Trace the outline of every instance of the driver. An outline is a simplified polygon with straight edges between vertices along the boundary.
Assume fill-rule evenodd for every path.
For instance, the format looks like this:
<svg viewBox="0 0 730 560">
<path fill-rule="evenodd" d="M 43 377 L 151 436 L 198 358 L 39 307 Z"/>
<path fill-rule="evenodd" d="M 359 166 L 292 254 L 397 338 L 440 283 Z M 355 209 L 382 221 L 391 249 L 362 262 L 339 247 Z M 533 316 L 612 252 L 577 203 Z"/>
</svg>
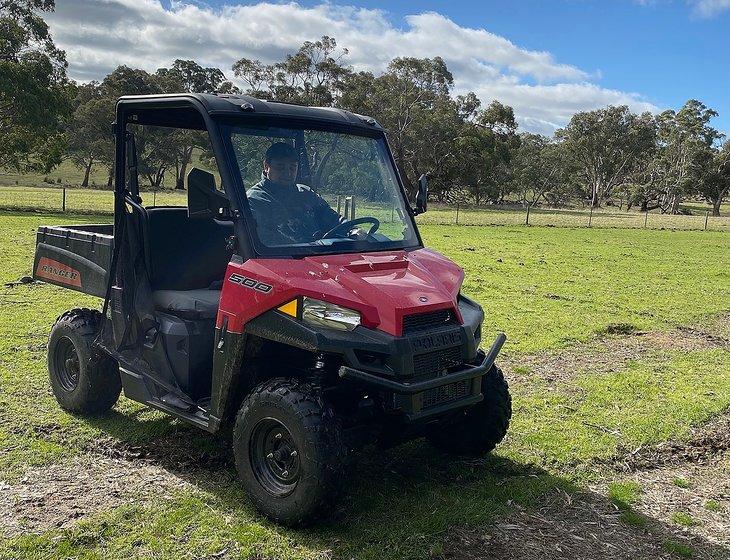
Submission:
<svg viewBox="0 0 730 560">
<path fill-rule="evenodd" d="M 305 185 L 296 183 L 298 168 L 298 156 L 296 150 L 289 144 L 282 142 L 273 143 L 267 150 L 263 163 L 262 180 L 247 190 L 247 198 L 257 225 L 258 235 L 262 242 L 268 245 L 308 242 L 319 238 L 344 220 L 316 193 Z"/>
</svg>

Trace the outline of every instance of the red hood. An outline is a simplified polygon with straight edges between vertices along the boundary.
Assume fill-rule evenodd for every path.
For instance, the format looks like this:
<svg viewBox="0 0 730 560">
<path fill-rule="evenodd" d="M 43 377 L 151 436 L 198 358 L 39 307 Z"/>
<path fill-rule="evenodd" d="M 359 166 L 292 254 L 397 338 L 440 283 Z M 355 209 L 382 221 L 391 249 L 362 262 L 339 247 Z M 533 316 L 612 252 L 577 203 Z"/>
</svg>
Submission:
<svg viewBox="0 0 730 560">
<path fill-rule="evenodd" d="M 256 296 L 256 315 L 300 295 L 321 299 L 360 311 L 365 326 L 376 328 L 397 336 L 401 334 L 402 316 L 409 314 L 450 307 L 458 313 L 457 297 L 464 275 L 463 270 L 447 258 L 429 249 L 417 250 L 316 256 L 299 259 L 254 259 L 237 266 L 237 270 L 257 280 L 271 283 L 274 289 L 266 296 Z M 231 265 L 227 276 L 232 272 Z"/>
</svg>

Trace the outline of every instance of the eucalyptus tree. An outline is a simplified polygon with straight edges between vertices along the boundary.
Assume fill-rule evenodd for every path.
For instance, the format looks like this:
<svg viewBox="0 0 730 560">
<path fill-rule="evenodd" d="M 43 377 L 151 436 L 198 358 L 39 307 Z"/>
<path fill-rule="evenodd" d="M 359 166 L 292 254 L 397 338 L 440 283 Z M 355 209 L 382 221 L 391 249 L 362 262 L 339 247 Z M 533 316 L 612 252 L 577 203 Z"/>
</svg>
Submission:
<svg viewBox="0 0 730 560">
<path fill-rule="evenodd" d="M 73 89 L 66 76 L 67 63 L 64 52 L 56 47 L 42 13 L 52 11 L 55 6 L 54 0 L 1 0 L 0 5 L 0 138 L 0 167 L 9 167 L 21 170 L 33 168 L 49 169 L 60 161 L 62 138 L 60 130 L 70 112 L 70 102 L 73 95 Z"/>
<path fill-rule="evenodd" d="M 661 190 L 660 206 L 663 212 L 677 213 L 682 197 L 697 191 L 698 186 L 705 182 L 716 144 L 723 136 L 709 124 L 711 119 L 717 116 L 717 112 L 709 108 L 699 101 L 692 99 L 687 101 L 679 111 L 669 110 L 663 112 L 657 118 L 657 130 L 658 148 L 654 166 L 656 170 L 658 184 Z"/>
<path fill-rule="evenodd" d="M 637 169 L 642 160 L 641 155 L 652 148 L 655 136 L 655 125 L 653 116 L 649 113 L 638 115 L 631 112 L 627 106 L 609 106 L 609 107 L 575 114 L 566 127 L 557 131 L 556 136 L 562 143 L 580 179 L 585 186 L 586 196 L 594 206 L 599 205 L 601 200 L 611 196 L 615 188 L 625 183 Z"/>
</svg>

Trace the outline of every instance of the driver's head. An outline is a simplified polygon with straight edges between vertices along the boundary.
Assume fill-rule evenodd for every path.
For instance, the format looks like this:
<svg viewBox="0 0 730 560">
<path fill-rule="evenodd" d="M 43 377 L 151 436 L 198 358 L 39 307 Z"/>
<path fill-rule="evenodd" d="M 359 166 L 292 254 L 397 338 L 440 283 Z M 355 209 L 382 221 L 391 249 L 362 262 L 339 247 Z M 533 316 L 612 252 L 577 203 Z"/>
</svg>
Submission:
<svg viewBox="0 0 730 560">
<path fill-rule="evenodd" d="M 263 164 L 264 175 L 273 183 L 289 186 L 293 185 L 296 181 L 298 169 L 298 159 L 296 150 L 289 144 L 282 142 L 273 143 L 267 150 Z"/>
</svg>

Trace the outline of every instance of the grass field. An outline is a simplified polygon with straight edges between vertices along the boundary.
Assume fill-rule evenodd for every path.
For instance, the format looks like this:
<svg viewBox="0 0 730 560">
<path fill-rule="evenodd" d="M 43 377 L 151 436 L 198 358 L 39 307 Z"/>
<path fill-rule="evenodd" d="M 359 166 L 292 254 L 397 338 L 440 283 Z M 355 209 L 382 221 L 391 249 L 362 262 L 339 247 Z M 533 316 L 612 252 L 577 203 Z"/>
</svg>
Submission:
<svg viewBox="0 0 730 560">
<path fill-rule="evenodd" d="M 710 207 L 700 202 L 688 202 L 684 207 L 691 215 L 664 215 L 656 210 L 646 215 L 635 210 L 622 211 L 615 207 L 604 207 L 596 209 L 592 214 L 588 208 L 535 208 L 530 211 L 529 224 L 533 226 L 558 227 L 588 227 L 589 221 L 592 228 L 616 228 L 704 230 L 707 217 L 707 229 L 713 231 L 730 231 L 730 204 L 722 205 L 720 217 L 705 216 Z M 460 207 L 457 215 L 457 208 L 453 205 L 431 204 L 428 212 L 419 218 L 420 223 L 434 225 L 500 225 L 518 226 L 525 225 L 526 211 L 518 206 Z M 43 186 L 5 185 L 0 180 L 0 209 L 49 212 L 59 212 L 63 206 L 63 189 L 58 185 L 47 184 Z M 113 212 L 113 193 L 106 190 L 67 188 L 65 192 L 65 207 L 68 213 L 107 214 Z M 186 192 L 165 189 L 158 192 L 143 192 L 143 198 L 147 205 L 186 205 Z M 390 211 L 374 214 L 385 223 L 390 219 Z M 358 215 L 366 215 L 368 208 L 359 206 Z M 334 206 L 336 201 L 328 201 Z"/>
<path fill-rule="evenodd" d="M 367 450 L 358 456 L 348 474 L 348 491 L 330 520 L 318 527 L 292 531 L 272 525 L 255 513 L 240 490 L 223 440 L 207 438 L 204 434 L 122 398 L 110 416 L 88 420 L 67 415 L 58 408 L 47 384 L 45 340 L 55 317 L 70 307 L 99 304 L 97 300 L 44 284 L 5 286 L 0 292 L 0 491 L 10 498 L 0 505 L 0 558 L 64 559 L 69 558 L 368 558 L 553 558 L 545 553 L 557 545 L 565 556 L 603 557 L 598 552 L 616 546 L 633 558 L 726 558 L 730 552 L 730 463 L 727 456 L 730 402 L 730 244 L 724 232 L 581 228 L 444 226 L 425 223 L 421 229 L 426 242 L 466 268 L 465 293 L 478 299 L 486 310 L 485 339 L 503 329 L 510 337 L 502 361 L 514 395 L 514 418 L 508 439 L 492 456 L 480 459 L 444 457 L 421 440 L 387 451 Z M 0 279 L 4 284 L 29 274 L 37 225 L 111 220 L 109 215 L 39 214 L 0 212 Z M 687 463 L 679 451 L 661 462 L 668 449 L 701 451 L 703 460 Z M 564 532 L 571 518 L 585 544 Z M 539 543 L 541 550 L 514 552 L 529 541 Z M 576 548 L 594 543 L 595 554 Z M 717 437 L 718 445 L 701 447 L 702 443 Z"/>
</svg>

